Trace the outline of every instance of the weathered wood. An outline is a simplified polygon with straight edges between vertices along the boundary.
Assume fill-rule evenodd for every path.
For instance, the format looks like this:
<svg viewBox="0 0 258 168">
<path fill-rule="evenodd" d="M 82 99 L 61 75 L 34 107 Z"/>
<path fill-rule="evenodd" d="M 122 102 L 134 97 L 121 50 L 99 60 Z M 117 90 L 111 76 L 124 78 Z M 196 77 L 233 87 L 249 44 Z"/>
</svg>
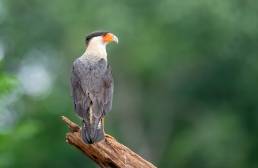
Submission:
<svg viewBox="0 0 258 168">
<path fill-rule="evenodd" d="M 111 136 L 106 134 L 104 140 L 94 144 L 88 145 L 90 144 L 85 144 L 82 140 L 80 134 L 80 127 L 76 124 L 74 123 L 64 116 L 62 116 L 63 121 L 67 124 L 70 130 L 71 131 L 66 134 L 66 142 L 74 146 L 80 150 L 86 155 L 98 164 L 100 167 L 105 168 L 111 167 L 112 168 L 155 168 L 155 166 L 149 162 L 145 160 L 137 154 L 122 144 L 121 144 L 115 140 L 116 139 Z"/>
</svg>

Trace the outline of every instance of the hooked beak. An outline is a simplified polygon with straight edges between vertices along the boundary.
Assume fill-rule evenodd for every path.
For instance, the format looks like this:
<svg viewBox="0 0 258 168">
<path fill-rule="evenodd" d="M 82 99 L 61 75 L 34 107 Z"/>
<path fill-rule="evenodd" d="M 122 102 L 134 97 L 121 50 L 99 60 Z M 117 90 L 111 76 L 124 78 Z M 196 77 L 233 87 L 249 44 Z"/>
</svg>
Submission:
<svg viewBox="0 0 258 168">
<path fill-rule="evenodd" d="M 119 41 L 117 36 L 113 35 L 112 39 L 113 41 L 114 42 L 118 44 Z"/>
<path fill-rule="evenodd" d="M 111 33 L 107 33 L 107 34 L 103 36 L 103 40 L 106 44 L 107 43 L 113 42 L 118 43 L 118 39 L 116 35 L 115 37 L 115 35 Z"/>
</svg>

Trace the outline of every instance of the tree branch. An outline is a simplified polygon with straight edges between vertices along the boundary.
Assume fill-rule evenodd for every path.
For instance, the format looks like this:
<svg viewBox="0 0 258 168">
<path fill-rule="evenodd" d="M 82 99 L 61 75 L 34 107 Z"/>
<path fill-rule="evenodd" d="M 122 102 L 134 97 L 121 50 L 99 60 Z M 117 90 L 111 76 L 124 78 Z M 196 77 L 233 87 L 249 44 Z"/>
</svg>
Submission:
<svg viewBox="0 0 258 168">
<path fill-rule="evenodd" d="M 122 144 L 121 144 L 115 140 L 116 139 L 111 136 L 106 134 L 104 140 L 94 144 L 88 145 L 90 144 L 85 144 L 82 140 L 80 134 L 80 127 L 76 124 L 71 121 L 66 117 L 62 115 L 62 120 L 66 123 L 70 130 L 71 131 L 66 134 L 66 142 L 74 146 L 80 150 L 86 155 L 98 164 L 100 167 L 105 168 L 109 167 L 114 168 L 156 168 L 154 165 L 144 159 Z"/>
</svg>

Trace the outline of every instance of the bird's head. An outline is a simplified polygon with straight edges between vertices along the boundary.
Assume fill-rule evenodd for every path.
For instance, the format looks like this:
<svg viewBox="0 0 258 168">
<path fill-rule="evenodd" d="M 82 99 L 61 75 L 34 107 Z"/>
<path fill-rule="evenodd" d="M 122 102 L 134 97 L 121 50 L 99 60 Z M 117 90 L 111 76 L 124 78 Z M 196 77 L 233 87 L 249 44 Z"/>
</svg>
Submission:
<svg viewBox="0 0 258 168">
<path fill-rule="evenodd" d="M 118 43 L 118 38 L 113 34 L 109 32 L 105 32 L 97 31 L 99 32 L 94 32 L 87 35 L 85 40 L 86 46 L 86 50 L 84 55 L 88 55 L 95 56 L 102 58 L 104 58 L 106 61 L 107 59 L 106 45 L 110 43 L 110 42 L 114 42 Z"/>
<path fill-rule="evenodd" d="M 87 46 L 92 43 L 101 45 L 105 45 L 105 46 L 111 42 L 119 43 L 118 42 L 118 37 L 113 34 L 109 32 L 103 31 L 96 31 L 98 32 L 93 32 L 88 35 L 87 35 L 85 40 L 86 46 Z"/>
</svg>

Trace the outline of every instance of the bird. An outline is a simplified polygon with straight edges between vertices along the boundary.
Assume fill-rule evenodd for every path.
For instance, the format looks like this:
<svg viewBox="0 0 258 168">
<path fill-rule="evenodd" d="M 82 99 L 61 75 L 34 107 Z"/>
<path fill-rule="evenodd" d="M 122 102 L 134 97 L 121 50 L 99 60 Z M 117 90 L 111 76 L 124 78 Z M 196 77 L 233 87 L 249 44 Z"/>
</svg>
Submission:
<svg viewBox="0 0 258 168">
<path fill-rule="evenodd" d="M 100 141 L 104 139 L 105 135 L 104 128 L 104 118 L 106 114 L 110 111 L 112 107 L 113 91 L 113 79 L 111 66 L 107 59 L 107 54 L 106 47 L 109 43 L 113 42 L 118 43 L 118 39 L 117 36 L 110 32 L 106 31 L 96 31 L 87 35 L 85 39 L 85 52 L 73 62 L 71 77 L 72 96 L 75 110 L 76 114 L 82 119 L 81 134 L 82 139 L 84 143 L 88 144 L 92 144 Z"/>
</svg>

